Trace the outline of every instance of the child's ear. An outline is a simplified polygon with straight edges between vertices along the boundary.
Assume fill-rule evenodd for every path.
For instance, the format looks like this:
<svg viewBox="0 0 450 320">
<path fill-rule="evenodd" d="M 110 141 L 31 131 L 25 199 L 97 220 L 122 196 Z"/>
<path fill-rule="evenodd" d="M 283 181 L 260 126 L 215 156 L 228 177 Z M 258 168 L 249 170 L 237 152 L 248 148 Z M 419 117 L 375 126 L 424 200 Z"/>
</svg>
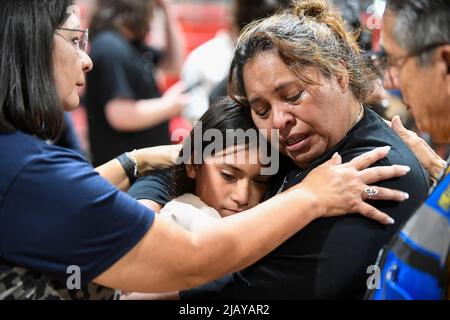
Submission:
<svg viewBox="0 0 450 320">
<path fill-rule="evenodd" d="M 196 177 L 196 170 L 195 165 L 191 164 L 187 164 L 185 165 L 186 169 L 186 175 L 191 179 L 195 179 Z"/>
</svg>

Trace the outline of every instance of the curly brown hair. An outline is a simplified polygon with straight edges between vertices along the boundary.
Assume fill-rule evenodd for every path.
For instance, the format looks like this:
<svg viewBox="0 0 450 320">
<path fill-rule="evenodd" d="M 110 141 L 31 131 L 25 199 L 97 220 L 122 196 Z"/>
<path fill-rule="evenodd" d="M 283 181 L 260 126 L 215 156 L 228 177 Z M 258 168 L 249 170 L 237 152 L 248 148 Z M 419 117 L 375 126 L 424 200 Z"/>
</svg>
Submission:
<svg viewBox="0 0 450 320">
<path fill-rule="evenodd" d="M 347 30 L 346 24 L 338 11 L 332 7 L 324 0 L 297 0 L 292 3 L 292 7 L 282 12 L 265 19 L 253 22 L 243 30 L 238 40 L 229 75 L 229 95 L 237 102 L 244 105 L 248 105 L 243 78 L 243 69 L 245 64 L 259 53 L 268 50 L 276 50 L 284 63 L 303 81 L 310 84 L 314 83 L 302 74 L 303 67 L 310 66 L 317 67 L 325 77 L 336 77 L 346 72 L 348 73 L 349 85 L 355 97 L 362 103 L 366 103 L 372 93 L 377 76 L 372 70 L 361 54 L 361 50 L 357 43 L 357 35 Z"/>
</svg>

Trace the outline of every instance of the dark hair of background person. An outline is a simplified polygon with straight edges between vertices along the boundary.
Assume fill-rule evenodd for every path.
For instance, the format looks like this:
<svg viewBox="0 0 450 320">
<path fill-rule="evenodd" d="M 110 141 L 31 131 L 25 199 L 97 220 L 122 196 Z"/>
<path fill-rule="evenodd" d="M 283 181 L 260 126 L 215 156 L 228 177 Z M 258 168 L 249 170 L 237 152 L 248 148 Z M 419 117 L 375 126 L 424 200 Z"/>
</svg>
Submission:
<svg viewBox="0 0 450 320">
<path fill-rule="evenodd" d="M 388 0 L 386 10 L 394 14 L 396 18 L 394 34 L 395 39 L 398 45 L 410 53 L 416 52 L 428 46 L 450 44 L 450 0 Z M 429 50 L 419 56 L 419 60 L 422 65 L 428 64 L 431 60 L 433 50 Z"/>
<path fill-rule="evenodd" d="M 245 27 L 239 38 L 230 70 L 228 88 L 230 97 L 240 104 L 248 106 L 243 79 L 243 68 L 247 62 L 261 52 L 275 49 L 284 63 L 304 82 L 314 84 L 302 74 L 302 68 L 310 66 L 317 67 L 325 78 L 336 77 L 347 71 L 349 79 L 349 85 L 355 97 L 362 103 L 366 103 L 374 89 L 374 82 L 378 77 L 369 66 L 366 59 L 361 55 L 361 50 L 356 41 L 357 35 L 347 31 L 346 24 L 337 10 L 330 8 L 325 0 L 294 1 L 292 7 L 286 11 L 272 16 L 261 22 L 254 22 Z"/>
<path fill-rule="evenodd" d="M 139 41 L 145 38 L 150 30 L 150 21 L 154 6 L 154 0 L 98 0 L 91 19 L 89 32 L 92 37 L 102 31 L 111 29 L 119 31 L 124 28 L 130 30 L 134 36 L 134 40 Z"/>
<path fill-rule="evenodd" d="M 217 130 L 222 135 L 222 150 L 240 143 L 244 142 L 247 147 L 249 144 L 248 138 L 243 141 L 227 139 L 228 134 L 234 134 L 234 130 L 241 129 L 245 131 L 252 129 L 258 132 L 256 127 L 253 122 L 248 108 L 243 108 L 228 97 L 224 97 L 217 100 L 203 115 L 191 131 L 189 136 L 184 139 L 183 146 L 190 146 L 190 159 L 195 159 L 195 155 L 204 162 L 203 153 L 206 147 L 214 142 L 214 138 L 211 142 L 203 138 L 206 131 L 212 129 Z M 172 182 L 172 188 L 175 197 L 179 196 L 185 193 L 195 193 L 195 179 L 190 179 L 186 173 L 186 167 L 183 162 L 175 167 Z M 256 146 L 260 147 L 260 143 L 267 143 L 267 150 L 271 150 L 269 143 L 264 139 L 260 139 L 259 134 Z M 201 149 L 195 148 L 195 139 L 199 139 L 200 136 L 201 142 Z M 183 149 L 179 156 L 183 158 Z M 221 150 L 214 149 L 216 152 Z"/>
<path fill-rule="evenodd" d="M 46 140 L 55 140 L 61 132 L 63 125 L 63 109 L 57 92 L 54 75 L 53 62 L 54 35 L 57 28 L 64 24 L 69 16 L 68 7 L 74 3 L 70 0 L 31 0 L 27 1 L 4 0 L 0 2 L 0 109 L 0 132 L 12 132 L 19 130 Z"/>
<path fill-rule="evenodd" d="M 263 0 L 259 1 L 251 0 L 235 0 L 232 10 L 233 23 L 239 32 L 247 25 L 251 22 L 257 19 L 265 18 L 273 14 L 277 11 L 287 8 L 292 0 Z"/>
</svg>

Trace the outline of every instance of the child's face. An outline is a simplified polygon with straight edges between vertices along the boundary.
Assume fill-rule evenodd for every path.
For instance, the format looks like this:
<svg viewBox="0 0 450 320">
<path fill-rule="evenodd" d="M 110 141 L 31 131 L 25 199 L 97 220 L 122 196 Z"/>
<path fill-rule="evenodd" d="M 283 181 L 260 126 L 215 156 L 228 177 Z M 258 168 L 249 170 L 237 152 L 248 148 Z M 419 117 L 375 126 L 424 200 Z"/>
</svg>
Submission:
<svg viewBox="0 0 450 320">
<path fill-rule="evenodd" d="M 222 217 L 228 216 L 251 208 L 258 204 L 262 199 L 269 185 L 270 176 L 265 176 L 261 175 L 261 165 L 259 161 L 257 148 L 248 149 L 244 146 L 229 147 L 229 148 L 206 159 L 202 165 L 192 166 L 187 167 L 188 177 L 196 179 L 195 193 L 204 202 L 208 205 L 216 209 Z"/>
</svg>

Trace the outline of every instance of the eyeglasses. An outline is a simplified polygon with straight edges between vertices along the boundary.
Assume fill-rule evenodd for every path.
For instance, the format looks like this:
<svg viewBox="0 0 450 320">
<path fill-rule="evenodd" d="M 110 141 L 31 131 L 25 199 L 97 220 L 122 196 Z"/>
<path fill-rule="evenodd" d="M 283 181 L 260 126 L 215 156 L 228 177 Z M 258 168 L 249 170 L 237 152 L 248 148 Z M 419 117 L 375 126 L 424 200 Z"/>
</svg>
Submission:
<svg viewBox="0 0 450 320">
<path fill-rule="evenodd" d="M 88 43 L 88 29 L 79 29 L 61 28 L 57 28 L 57 30 L 62 30 L 81 33 L 82 34 L 78 37 L 74 37 L 73 39 L 70 39 L 65 36 L 61 34 L 56 32 L 56 34 L 60 36 L 71 43 L 79 52 L 86 52 L 87 47 Z"/>
<path fill-rule="evenodd" d="M 384 49 L 377 53 L 372 56 L 372 60 L 380 75 L 382 75 L 387 71 L 390 78 L 391 83 L 394 84 L 399 78 L 402 68 L 404 67 L 408 60 L 414 57 L 417 57 L 427 52 L 435 49 L 439 47 L 448 44 L 446 43 L 437 43 L 435 44 L 428 45 L 415 51 L 396 58 L 394 58 L 387 54 Z"/>
</svg>

